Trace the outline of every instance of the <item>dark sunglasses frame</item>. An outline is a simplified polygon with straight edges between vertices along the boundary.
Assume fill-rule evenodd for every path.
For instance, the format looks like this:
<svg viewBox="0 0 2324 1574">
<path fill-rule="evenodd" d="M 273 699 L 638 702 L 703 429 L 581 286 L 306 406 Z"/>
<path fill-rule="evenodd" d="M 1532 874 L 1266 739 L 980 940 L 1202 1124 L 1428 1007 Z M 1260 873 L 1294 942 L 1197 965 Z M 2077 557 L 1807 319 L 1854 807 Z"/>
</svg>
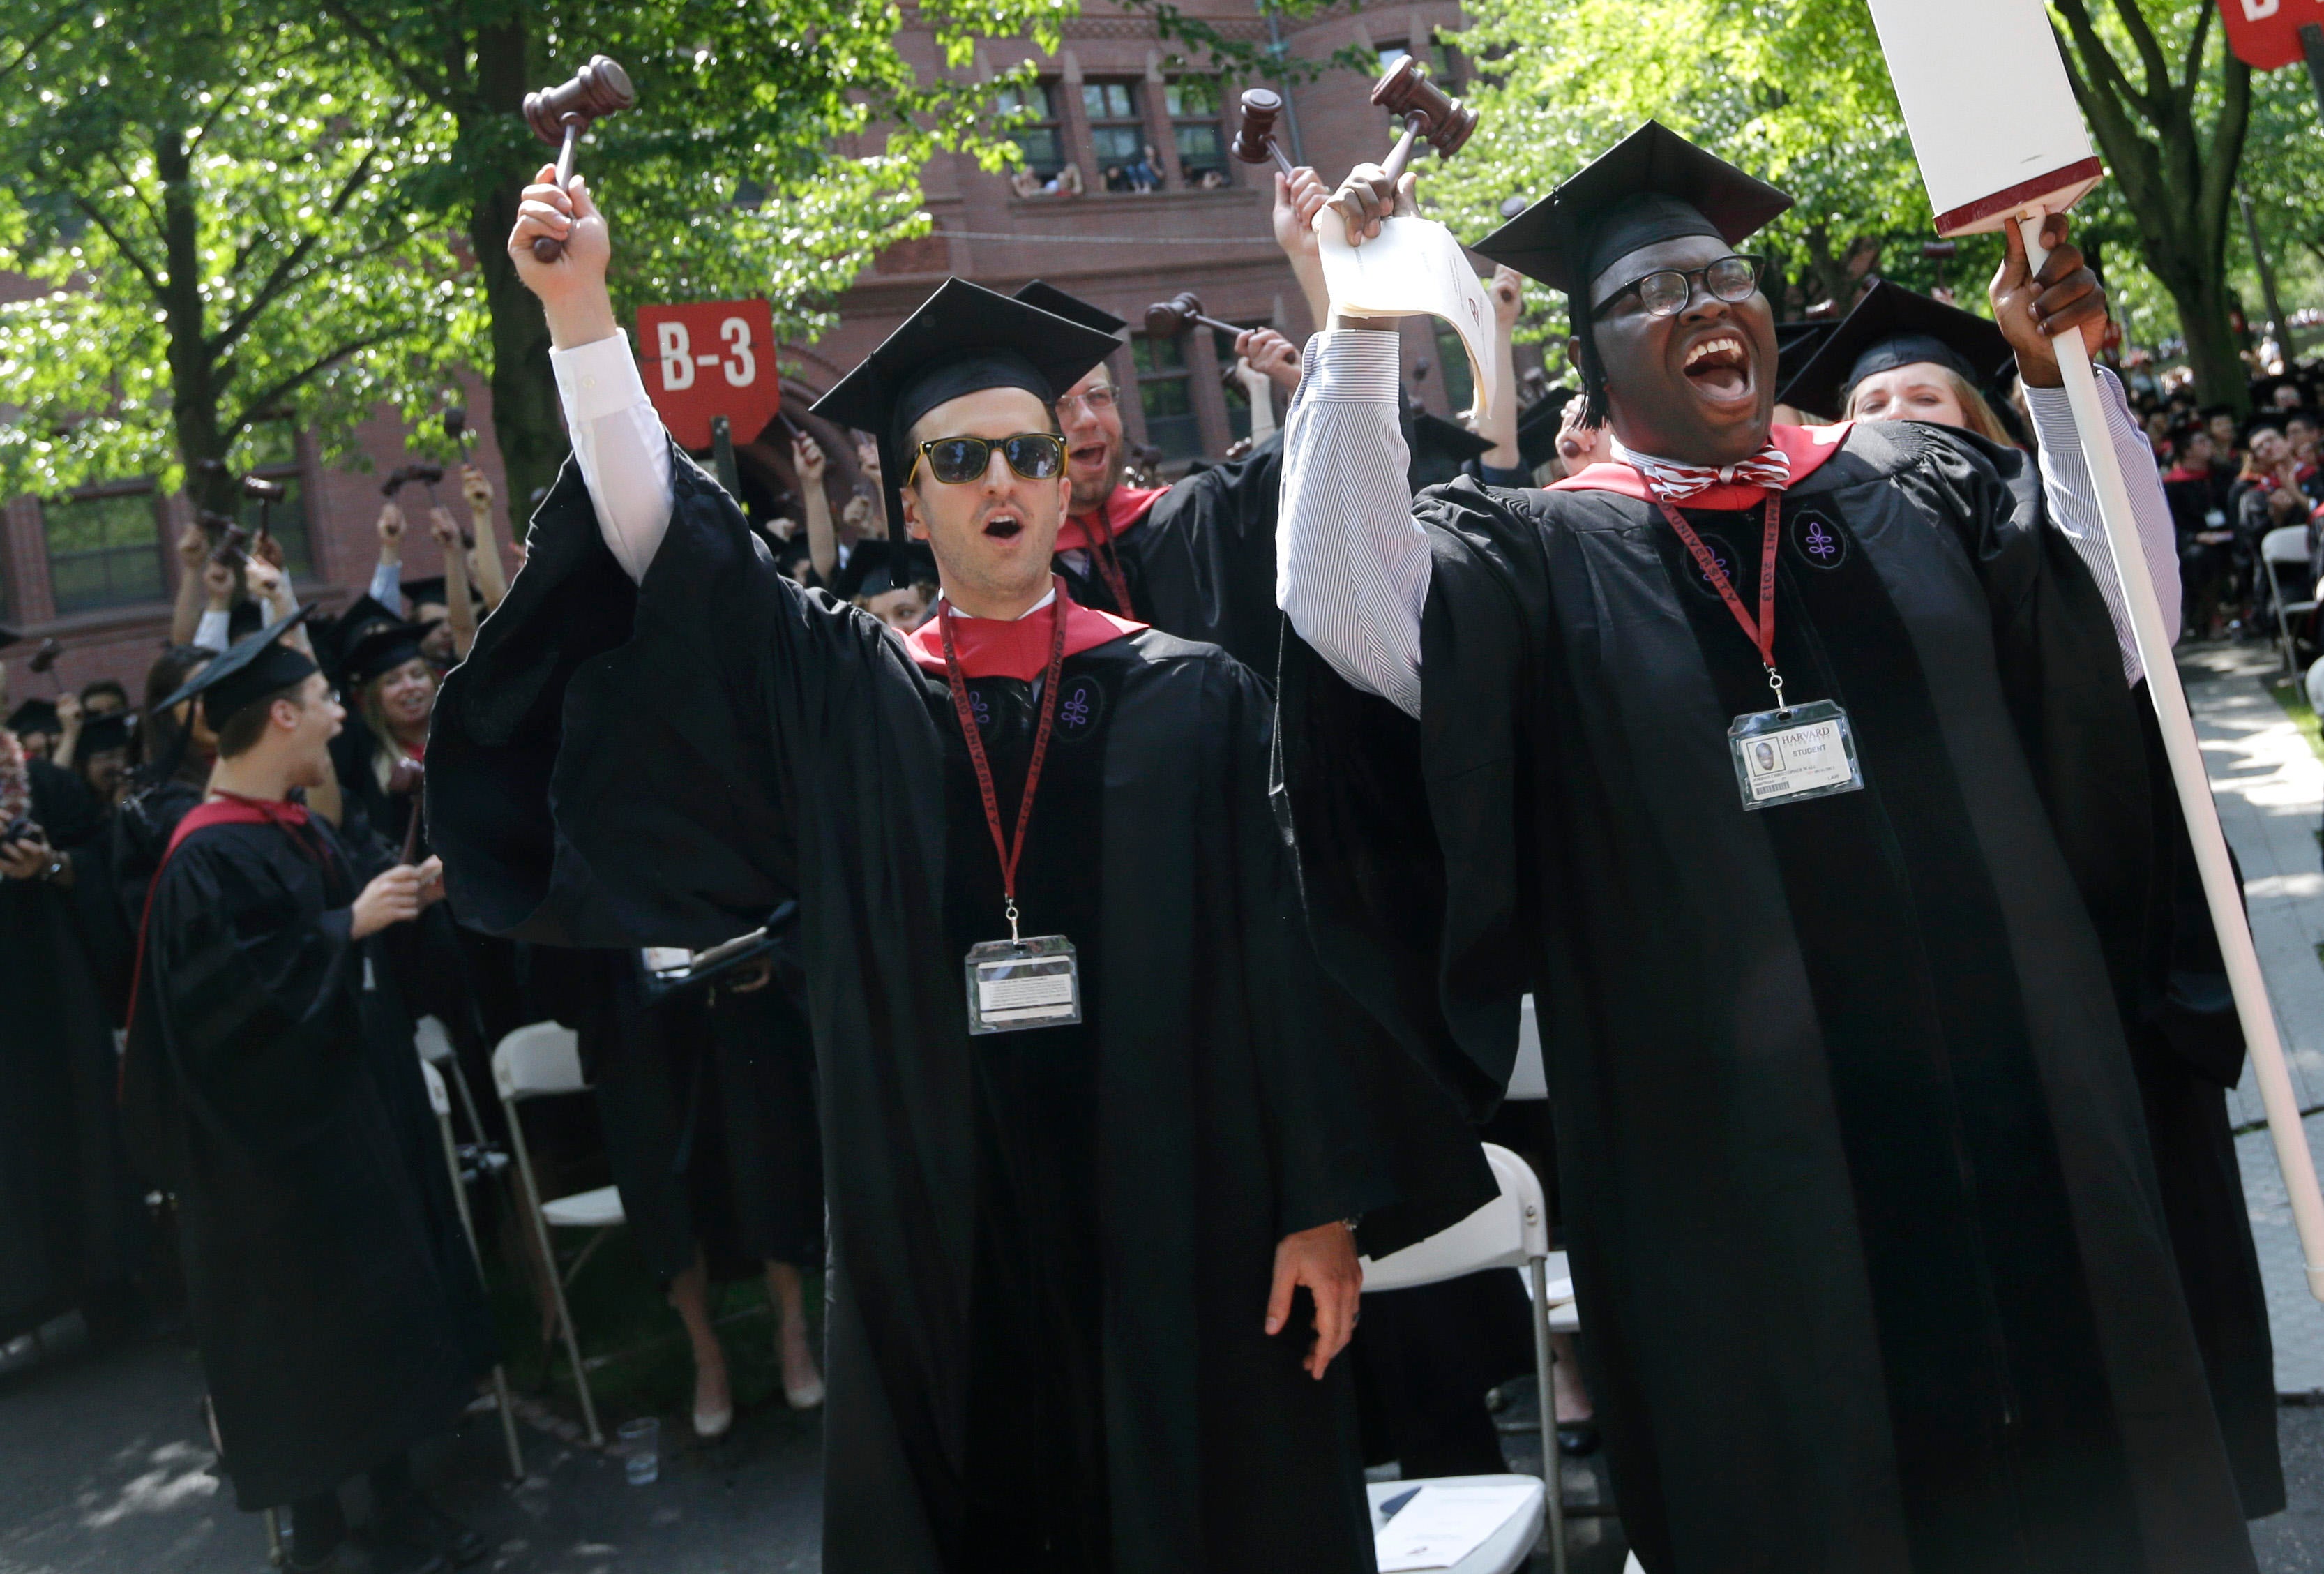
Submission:
<svg viewBox="0 0 2324 1574">
<path fill-rule="evenodd" d="M 914 465 L 904 484 L 911 485 L 923 460 L 927 464 L 933 477 L 941 483 L 951 485 L 973 484 L 988 472 L 992 453 L 998 449 L 1014 474 L 1027 480 L 1054 479 L 1064 472 L 1065 453 L 1064 439 L 1059 434 L 1026 432 L 995 440 L 960 436 L 930 440 L 918 444 Z M 976 450 L 974 467 L 955 478 L 947 477 L 937 468 L 932 450 L 944 444 L 969 444 Z M 1046 446 L 1052 454 L 1055 467 L 1047 476 L 1028 471 L 1018 461 L 1018 456 L 1010 452 L 1012 446 L 1029 441 Z"/>
<path fill-rule="evenodd" d="M 1592 310 L 1592 318 L 1602 317 L 1626 295 L 1635 292 L 1640 296 L 1640 303 L 1651 315 L 1665 317 L 1676 316 L 1692 302 L 1698 283 L 1715 299 L 1729 304 L 1739 303 L 1757 290 L 1767 262 L 1762 255 L 1731 253 L 1701 267 L 1691 269 L 1656 269 L 1628 282 L 1610 294 Z M 1655 312 L 1645 303 L 1643 287 L 1649 280 L 1665 275 L 1675 275 L 1683 278 L 1687 294 L 1676 308 L 1667 312 Z M 1739 295 L 1725 296 L 1710 290 L 1708 275 L 1710 271 L 1734 260 L 1748 264 L 1751 273 L 1748 285 Z"/>
</svg>

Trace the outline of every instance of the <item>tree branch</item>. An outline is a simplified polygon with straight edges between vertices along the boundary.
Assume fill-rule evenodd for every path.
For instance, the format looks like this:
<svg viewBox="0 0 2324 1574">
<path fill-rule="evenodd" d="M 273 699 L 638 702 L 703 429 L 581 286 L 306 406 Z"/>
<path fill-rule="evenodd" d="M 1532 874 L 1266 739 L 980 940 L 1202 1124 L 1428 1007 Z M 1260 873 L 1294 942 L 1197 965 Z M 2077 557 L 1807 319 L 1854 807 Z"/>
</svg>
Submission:
<svg viewBox="0 0 2324 1574">
<path fill-rule="evenodd" d="M 2151 108 L 2137 88 L 2130 82 L 2098 34 L 2082 0 L 2053 0 L 2057 10 L 2066 16 L 2073 43 L 2073 52 L 2081 55 L 2088 76 L 2086 109 L 2102 94 L 2106 98 L 2135 105 L 2152 119 Z"/>
<path fill-rule="evenodd" d="M 281 401 L 337 364 L 365 349 L 393 339 L 407 330 L 401 327 L 383 329 L 343 343 L 298 372 L 281 379 L 243 404 L 235 419 L 224 429 L 228 441 L 274 409 Z"/>
<path fill-rule="evenodd" d="M 60 6 L 45 25 L 20 49 L 14 58 L 0 68 L 0 81 L 5 81 L 9 75 L 26 60 L 31 58 L 74 17 L 81 14 L 81 6 L 68 4 Z"/>
<path fill-rule="evenodd" d="M 2149 99 L 2159 102 L 2168 98 L 2174 89 L 2167 59 L 2137 0 L 2113 0 L 2113 8 L 2138 54 L 2146 74 Z"/>
<path fill-rule="evenodd" d="M 158 272 L 145 262 L 115 228 L 97 207 L 82 195 L 75 194 L 73 202 L 107 238 L 123 258 L 137 272 L 157 301 L 165 296 L 165 287 Z"/>
<path fill-rule="evenodd" d="M 324 0 L 323 10 L 374 52 L 378 61 L 406 79 L 419 94 L 448 112 L 457 113 L 460 106 L 446 82 L 421 70 L 407 51 L 399 49 L 355 15 L 344 0 Z"/>
<path fill-rule="evenodd" d="M 208 348 L 213 356 L 221 356 L 245 333 L 262 312 L 282 294 L 290 277 L 312 250 L 364 183 L 377 156 L 377 149 L 369 150 L 343 184 L 318 224 L 278 262 L 267 278 L 246 300 L 234 318 L 212 341 Z"/>
</svg>

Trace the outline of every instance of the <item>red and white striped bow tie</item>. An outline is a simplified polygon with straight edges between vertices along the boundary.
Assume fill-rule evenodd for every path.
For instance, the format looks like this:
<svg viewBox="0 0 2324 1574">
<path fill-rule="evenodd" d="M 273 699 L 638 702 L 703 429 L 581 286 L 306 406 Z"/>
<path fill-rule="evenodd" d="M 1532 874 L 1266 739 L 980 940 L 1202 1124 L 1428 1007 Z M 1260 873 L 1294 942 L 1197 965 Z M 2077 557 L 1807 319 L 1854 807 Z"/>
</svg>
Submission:
<svg viewBox="0 0 2324 1574">
<path fill-rule="evenodd" d="M 1745 485 L 1781 491 L 1788 486 L 1791 465 L 1788 456 L 1772 441 L 1748 460 L 1728 467 L 1691 465 L 1632 452 L 1615 440 L 1612 446 L 1615 460 L 1637 469 L 1658 497 L 1673 503 L 1683 502 L 1720 485 Z"/>
</svg>

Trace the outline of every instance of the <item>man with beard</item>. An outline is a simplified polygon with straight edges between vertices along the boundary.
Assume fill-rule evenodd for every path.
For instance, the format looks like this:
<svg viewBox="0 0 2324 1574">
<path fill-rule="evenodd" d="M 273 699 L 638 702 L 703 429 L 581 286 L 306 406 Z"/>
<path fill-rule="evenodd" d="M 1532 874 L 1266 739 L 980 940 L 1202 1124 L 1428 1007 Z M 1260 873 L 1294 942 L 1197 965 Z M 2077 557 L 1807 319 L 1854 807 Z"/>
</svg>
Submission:
<svg viewBox="0 0 2324 1574">
<path fill-rule="evenodd" d="M 582 180 L 562 190 L 545 168 L 527 191 L 509 255 L 545 306 L 576 459 L 534 521 L 530 565 L 446 690 L 429 749 L 429 819 L 469 921 L 528 940 L 590 945 L 715 945 L 797 899 L 809 1019 L 819 1062 L 830 1243 L 824 1564 L 834 1571 L 1370 1569 L 1372 1554 L 1342 1349 L 1360 1289 L 1352 1217 L 1376 1252 L 1457 1219 L 1491 1196 L 1476 1142 L 1414 1063 L 1319 1037 L 1306 1010 L 1314 978 L 1290 903 L 1284 847 L 1266 800 L 1269 701 L 1252 674 L 1223 653 L 1076 605 L 1050 566 L 1069 491 L 1054 403 L 1112 347 L 1109 336 L 954 279 L 817 404 L 815 413 L 877 434 L 891 514 L 930 542 L 945 595 L 936 618 L 905 642 L 860 610 L 787 581 L 731 499 L 673 446 L 655 418 L 604 291 L 610 239 Z M 1394 1106 L 1402 1144 L 1440 1153 L 1445 1190 L 1416 1194 L 1392 1182 L 1367 1115 Z M 554 264 L 533 256 L 537 236 L 564 243 Z"/>
<path fill-rule="evenodd" d="M 1126 448 L 1120 398 L 1109 364 L 1101 360 L 1056 402 L 1072 492 L 1068 516 L 1058 534 L 1055 564 L 1077 603 L 1138 619 L 1181 638 L 1218 643 L 1268 682 L 1273 679 L 1281 618 L 1274 601 L 1276 505 L 1280 478 L 1280 435 L 1261 442 L 1242 458 L 1212 468 L 1166 488 L 1125 486 Z M 1313 170 L 1302 166 L 1292 177 L 1276 176 L 1275 231 L 1277 241 L 1302 273 L 1317 269 L 1310 223 L 1328 195 Z M 1038 280 L 1018 292 L 1019 299 L 1111 336 L 1127 327 L 1122 319 Z M 1286 389 L 1297 382 L 1296 351 L 1271 329 L 1250 329 L 1238 336 L 1234 350 Z"/>
<path fill-rule="evenodd" d="M 1282 761 L 1314 931 L 1336 976 L 1488 1109 L 1510 1070 L 1520 995 L 1536 994 L 1590 1375 L 1632 1544 L 1650 1574 L 1786 1569 L 1806 1574 L 2212 1574 L 2255 1566 L 2175 1269 L 2112 975 L 2135 971 L 2160 880 L 2152 850 L 2171 786 L 2148 763 L 2101 584 L 2113 569 L 2077 465 L 2043 480 L 2022 452 L 1931 423 L 1771 426 L 1776 340 L 1757 262 L 1732 249 L 1791 200 L 1651 123 L 1476 248 L 1567 292 L 1591 418 L 1611 421 L 1615 458 L 1540 493 L 1454 483 L 1412 503 L 1394 426 L 1392 337 L 1345 320 L 1314 345 L 1286 439 Z M 2014 233 L 1992 298 L 2038 413 L 2062 398 L 2051 332 L 2103 330 L 2104 296 L 2053 218 L 2038 278 Z M 1409 200 L 1367 165 L 1340 195 L 1353 242 Z"/>
</svg>

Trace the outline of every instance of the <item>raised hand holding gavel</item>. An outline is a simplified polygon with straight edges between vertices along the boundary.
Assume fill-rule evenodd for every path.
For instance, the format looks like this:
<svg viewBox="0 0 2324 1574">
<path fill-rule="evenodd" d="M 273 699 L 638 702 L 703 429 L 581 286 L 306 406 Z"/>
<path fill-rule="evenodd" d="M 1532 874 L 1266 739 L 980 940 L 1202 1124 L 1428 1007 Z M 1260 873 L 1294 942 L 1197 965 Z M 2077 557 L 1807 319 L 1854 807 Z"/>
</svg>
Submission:
<svg viewBox="0 0 2324 1574">
<path fill-rule="evenodd" d="M 607 56 L 597 54 L 571 79 L 555 88 L 528 94 L 523 107 L 525 118 L 539 137 L 560 150 L 554 167 L 554 183 L 561 189 L 569 187 L 578 137 L 598 119 L 634 105 L 636 94 L 624 70 Z M 531 240 L 531 249 L 535 259 L 547 264 L 557 261 L 564 251 L 561 238 L 545 234 Z"/>
<path fill-rule="evenodd" d="M 1407 53 L 1399 59 L 1371 89 L 1370 102 L 1403 118 L 1405 129 L 1383 168 L 1392 187 L 1403 174 L 1420 139 L 1425 138 L 1440 158 L 1449 158 L 1463 146 L 1477 125 L 1477 113 L 1435 87 L 1416 58 Z"/>
</svg>

